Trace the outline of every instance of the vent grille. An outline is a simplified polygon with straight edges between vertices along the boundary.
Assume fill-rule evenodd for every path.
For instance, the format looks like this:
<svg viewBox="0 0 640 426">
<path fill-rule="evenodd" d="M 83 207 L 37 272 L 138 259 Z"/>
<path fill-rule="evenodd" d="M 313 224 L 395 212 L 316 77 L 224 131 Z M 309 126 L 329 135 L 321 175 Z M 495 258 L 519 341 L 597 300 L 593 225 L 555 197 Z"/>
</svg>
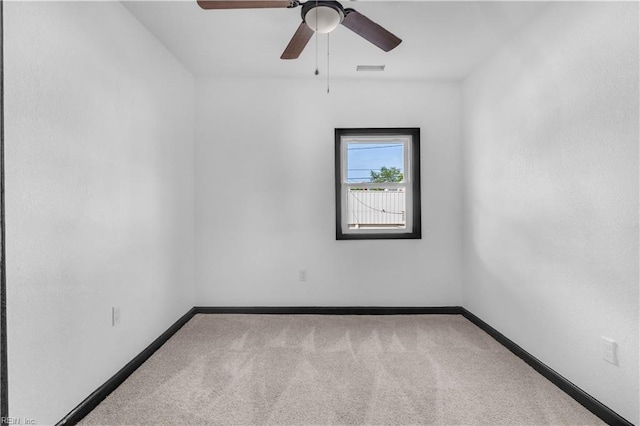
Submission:
<svg viewBox="0 0 640 426">
<path fill-rule="evenodd" d="M 384 71 L 385 67 L 385 65 L 357 65 L 356 70 L 357 71 Z"/>
</svg>

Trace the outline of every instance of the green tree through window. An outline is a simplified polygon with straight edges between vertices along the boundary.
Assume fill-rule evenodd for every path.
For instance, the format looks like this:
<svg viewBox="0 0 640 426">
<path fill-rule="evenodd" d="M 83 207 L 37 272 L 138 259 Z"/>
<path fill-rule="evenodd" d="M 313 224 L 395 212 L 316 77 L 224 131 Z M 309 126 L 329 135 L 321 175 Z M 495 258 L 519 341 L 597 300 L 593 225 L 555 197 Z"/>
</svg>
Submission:
<svg viewBox="0 0 640 426">
<path fill-rule="evenodd" d="M 392 167 L 388 168 L 384 166 L 382 166 L 379 172 L 373 171 L 373 169 L 370 173 L 371 177 L 371 182 L 375 183 L 394 182 L 402 182 L 404 177 L 400 169 L 396 167 Z"/>
</svg>

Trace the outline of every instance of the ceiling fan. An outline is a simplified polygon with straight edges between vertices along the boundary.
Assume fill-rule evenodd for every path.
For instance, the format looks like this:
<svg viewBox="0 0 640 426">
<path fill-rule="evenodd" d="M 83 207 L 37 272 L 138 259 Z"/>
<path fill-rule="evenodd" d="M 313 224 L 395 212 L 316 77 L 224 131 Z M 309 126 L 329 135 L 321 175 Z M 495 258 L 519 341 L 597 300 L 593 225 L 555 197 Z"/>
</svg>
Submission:
<svg viewBox="0 0 640 426">
<path fill-rule="evenodd" d="M 259 8 L 293 8 L 301 6 L 302 21 L 283 53 L 280 59 L 297 59 L 311 38 L 314 32 L 321 33 L 329 33 L 341 24 L 386 52 L 398 46 L 402 40 L 365 16 L 353 9 L 343 7 L 338 1 L 328 0 L 308 0 L 302 3 L 297 0 L 197 0 L 198 5 L 204 9 L 236 9 Z"/>
</svg>

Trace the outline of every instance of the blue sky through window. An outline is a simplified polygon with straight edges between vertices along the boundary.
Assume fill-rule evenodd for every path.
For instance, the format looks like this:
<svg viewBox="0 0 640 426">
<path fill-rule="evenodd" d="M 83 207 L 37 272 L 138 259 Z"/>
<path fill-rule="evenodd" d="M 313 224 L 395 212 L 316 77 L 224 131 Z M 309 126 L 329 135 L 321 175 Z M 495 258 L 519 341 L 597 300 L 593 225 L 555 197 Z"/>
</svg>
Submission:
<svg viewBox="0 0 640 426">
<path fill-rule="evenodd" d="M 399 169 L 404 173 L 404 147 L 402 143 L 394 143 L 391 141 L 383 143 L 347 143 L 347 180 L 349 183 L 370 182 L 371 178 L 371 171 L 379 172 L 383 166 L 388 168 L 395 167 Z"/>
</svg>

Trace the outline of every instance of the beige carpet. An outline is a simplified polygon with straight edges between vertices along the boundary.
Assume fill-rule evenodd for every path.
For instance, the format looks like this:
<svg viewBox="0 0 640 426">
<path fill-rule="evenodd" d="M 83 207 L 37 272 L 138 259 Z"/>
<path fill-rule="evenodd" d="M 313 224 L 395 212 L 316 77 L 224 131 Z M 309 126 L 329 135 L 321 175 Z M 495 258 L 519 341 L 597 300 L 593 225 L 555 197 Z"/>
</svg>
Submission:
<svg viewBox="0 0 640 426">
<path fill-rule="evenodd" d="M 595 425 L 604 423 L 463 317 L 458 315 L 356 316 L 290 315 L 196 315 L 123 384 L 83 420 L 82 424 L 120 425 L 125 424 L 181 425 L 185 424 L 230 425 L 481 425 Z"/>
</svg>

